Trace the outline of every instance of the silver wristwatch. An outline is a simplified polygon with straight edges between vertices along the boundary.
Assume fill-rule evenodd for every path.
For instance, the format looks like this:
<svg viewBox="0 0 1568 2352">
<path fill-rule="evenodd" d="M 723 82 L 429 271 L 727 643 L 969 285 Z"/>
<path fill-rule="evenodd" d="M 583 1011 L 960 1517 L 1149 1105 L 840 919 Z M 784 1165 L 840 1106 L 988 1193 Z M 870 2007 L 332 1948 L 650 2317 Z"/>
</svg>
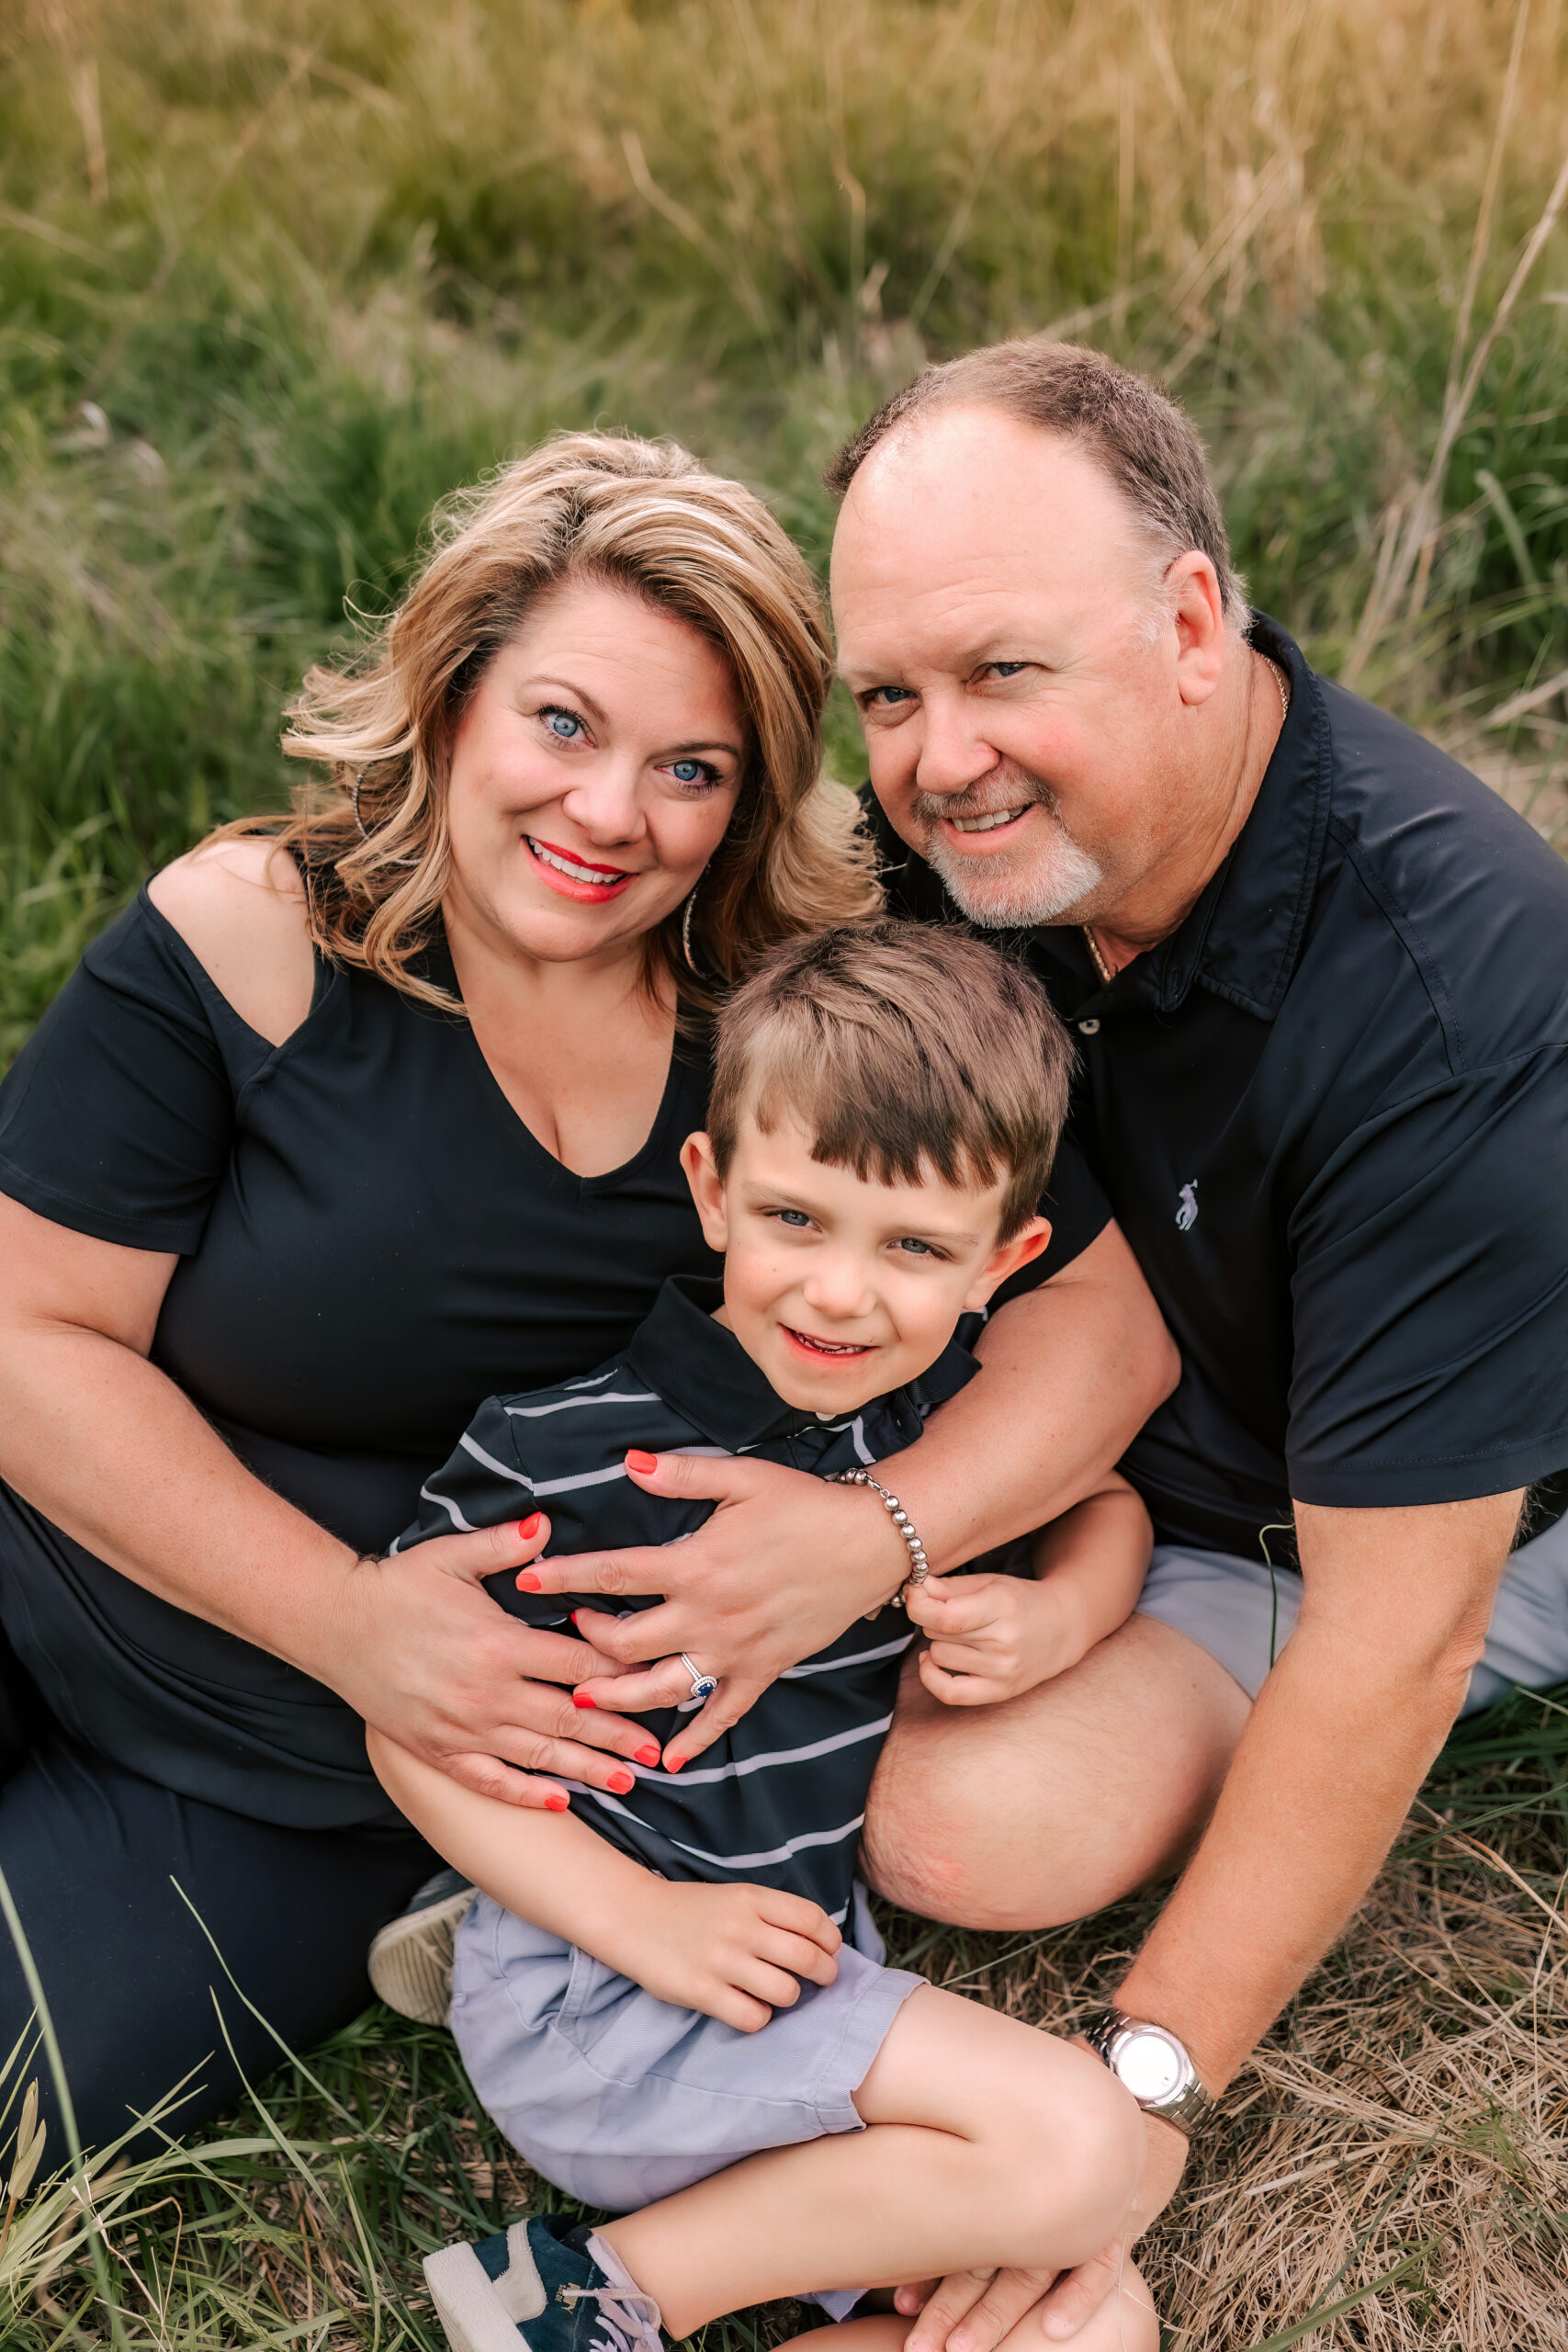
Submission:
<svg viewBox="0 0 1568 2352">
<path fill-rule="evenodd" d="M 1084 2039 L 1145 2111 L 1174 2126 L 1188 2137 L 1213 2114 L 1215 2103 L 1204 2087 L 1188 2052 L 1173 2033 L 1153 2023 L 1130 2017 L 1117 2009 L 1111 2007 L 1090 2018 L 1083 2029 Z"/>
</svg>

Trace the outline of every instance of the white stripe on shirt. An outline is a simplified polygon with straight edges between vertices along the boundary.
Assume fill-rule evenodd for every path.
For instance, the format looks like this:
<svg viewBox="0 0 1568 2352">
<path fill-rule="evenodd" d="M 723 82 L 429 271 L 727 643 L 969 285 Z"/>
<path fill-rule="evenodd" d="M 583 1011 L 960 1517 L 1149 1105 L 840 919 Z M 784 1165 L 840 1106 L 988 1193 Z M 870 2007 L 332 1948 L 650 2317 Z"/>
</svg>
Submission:
<svg viewBox="0 0 1568 2352">
<path fill-rule="evenodd" d="M 908 1647 L 916 1637 L 912 1629 L 894 1642 L 860 1653 L 807 1661 L 781 1671 L 778 1679 L 794 1679 L 883 1660 L 897 1655 Z"/>
<path fill-rule="evenodd" d="M 426 1486 L 422 1486 L 420 1491 L 421 1498 L 438 1506 L 445 1510 L 459 1532 L 477 1532 L 466 1519 L 455 1502 Z"/>
<path fill-rule="evenodd" d="M 865 1817 L 863 1813 L 838 1829 L 804 1834 L 773 1849 L 748 1854 L 730 1856 L 715 1855 L 671 1838 L 669 1842 L 697 1859 L 724 1869 L 748 1869 L 780 1863 L 807 1849 L 841 1843 L 862 1828 Z"/>
<path fill-rule="evenodd" d="M 657 1403 L 662 1401 L 652 1392 L 625 1392 L 604 1391 L 592 1394 L 574 1396 L 537 1408 L 507 1405 L 502 1408 L 510 1418 L 545 1418 L 573 1408 L 639 1403 Z"/>
<path fill-rule="evenodd" d="M 890 1728 L 892 1713 L 792 1750 L 764 1752 L 728 1763 L 722 1767 L 683 1770 L 680 1776 L 682 1787 L 713 1784 L 728 1779 L 740 1779 L 760 1770 L 808 1760 L 838 1751 L 869 1738 L 881 1736 Z M 642 1781 L 658 1781 L 661 1768 L 629 1766 Z"/>
</svg>

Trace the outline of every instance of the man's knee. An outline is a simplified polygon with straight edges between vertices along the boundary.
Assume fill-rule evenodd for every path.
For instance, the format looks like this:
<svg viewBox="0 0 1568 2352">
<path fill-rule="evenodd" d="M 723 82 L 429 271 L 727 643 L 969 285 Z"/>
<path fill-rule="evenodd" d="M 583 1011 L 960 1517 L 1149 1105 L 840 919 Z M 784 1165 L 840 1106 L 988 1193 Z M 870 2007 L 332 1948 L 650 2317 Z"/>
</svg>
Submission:
<svg viewBox="0 0 1568 2352">
<path fill-rule="evenodd" d="M 1044 1928 L 1086 1916 L 1179 1868 L 1208 1818 L 1249 1708 L 1246 1697 L 1208 1655 L 1164 1624 L 1135 1617 L 1062 1677 L 997 1708 L 953 1711 L 934 1700 L 908 1674 L 871 1792 L 863 1847 L 865 1874 L 878 1893 L 925 1917 L 998 1931 Z"/>
</svg>

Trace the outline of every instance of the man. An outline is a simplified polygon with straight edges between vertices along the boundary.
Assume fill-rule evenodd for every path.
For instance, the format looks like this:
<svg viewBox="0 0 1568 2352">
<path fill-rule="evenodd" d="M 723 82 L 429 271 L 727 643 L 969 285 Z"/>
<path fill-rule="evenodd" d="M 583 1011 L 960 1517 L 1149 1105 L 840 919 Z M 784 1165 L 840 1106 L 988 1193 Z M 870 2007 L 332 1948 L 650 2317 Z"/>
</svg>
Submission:
<svg viewBox="0 0 1568 2352">
<path fill-rule="evenodd" d="M 1245 607 L 1197 435 L 1174 402 L 1094 352 L 1013 343 L 932 369 L 871 420 L 829 473 L 843 502 L 832 566 L 841 671 L 864 720 L 878 837 L 896 910 L 1015 933 L 1080 1043 L 1073 1136 L 1139 1259 L 1182 1354 L 1183 1376 L 1124 1459 L 1162 1539 L 1139 1615 L 1070 1672 L 1003 1707 L 964 1713 L 908 1685 L 868 1820 L 867 1861 L 882 1891 L 926 1915 L 983 1926 L 1038 1926 L 1083 1915 L 1187 1860 L 1186 1870 L 1114 2000 L 1163 2037 L 1107 2024 L 1097 2037 L 1152 2115 L 1145 2224 L 1178 2180 L 1187 2141 L 1159 2116 L 1216 2097 L 1363 1898 L 1456 1714 L 1507 1687 L 1568 1677 L 1568 1530 L 1549 1481 L 1568 1459 L 1568 1273 L 1560 1208 L 1568 1131 L 1568 873 L 1518 818 L 1423 740 L 1313 673 L 1283 630 Z M 918 2334 L 922 2346 L 972 2304 L 958 2346 L 983 2352 L 1041 2292 L 1042 2281 L 948 2282 Z M 1071 2335 L 1104 2293 L 1109 2268 L 1060 2280 L 1043 2306 L 1047 2335 Z M 1532 1539 L 1510 1555 L 1529 1489 Z M 940 1662 L 942 1603 L 925 1621 Z"/>
<path fill-rule="evenodd" d="M 987 1327 L 1006 1442 L 942 1414 L 886 1475 L 939 1569 L 970 1555 L 953 1522 L 954 1471 L 1001 1517 L 1043 1459 L 1071 1500 L 1075 1419 L 1061 1414 L 1061 1365 L 1077 1363 L 1077 1427 L 1104 1426 L 1107 1393 L 1161 1346 L 1135 1318 L 1119 1254 L 1130 1240 L 1180 1351 L 1182 1372 L 1122 1458 L 1161 1539 L 1138 1615 L 1069 1671 L 1004 1705 L 967 1709 L 942 1635 L 962 1598 L 916 1598 L 941 1699 L 910 1677 L 873 1790 L 864 1855 L 874 1883 L 916 1912 L 985 1928 L 1037 1928 L 1079 1917 L 1187 1863 L 1145 1947 L 1094 2038 L 1149 2113 L 1149 2166 L 1132 2221 L 1146 2227 L 1179 2178 L 1186 2137 L 1362 1900 L 1461 1707 L 1568 1676 L 1568 1528 L 1551 1481 L 1568 1461 L 1568 1267 L 1559 1204 L 1568 1152 L 1568 871 L 1498 799 L 1417 736 L 1314 674 L 1282 630 L 1246 608 L 1197 435 L 1174 402 L 1092 351 L 1019 343 L 933 368 L 870 421 L 829 472 L 843 499 L 832 568 L 841 670 L 865 722 L 876 829 L 895 910 L 1014 934 L 1076 1032 L 1081 1063 L 1074 1115 L 1052 1187 L 1054 1278 Z M 776 1467 L 664 1459 L 657 1490 L 716 1496 L 722 1508 L 689 1545 L 571 1565 L 579 1589 L 670 1593 L 630 1634 L 598 1616 L 581 1627 L 615 1657 L 681 1648 L 723 1677 L 714 1729 L 802 1649 L 829 1556 L 837 1590 L 854 1589 L 828 1495 L 779 1497 Z M 987 2352 L 1033 2303 L 1048 2338 L 1078 2333 L 1116 2276 L 1116 2248 L 1055 2282 L 1017 2274 L 942 2283 L 908 2352 Z M 671 1668 L 588 1689 L 603 1706 L 659 1703 Z M 1017 1389 L 1052 1385 L 1050 1434 L 1024 1437 Z M 769 1481 L 796 1534 L 792 1561 L 770 1552 Z M 1528 1494 L 1531 1540 L 1511 1554 Z"/>
</svg>

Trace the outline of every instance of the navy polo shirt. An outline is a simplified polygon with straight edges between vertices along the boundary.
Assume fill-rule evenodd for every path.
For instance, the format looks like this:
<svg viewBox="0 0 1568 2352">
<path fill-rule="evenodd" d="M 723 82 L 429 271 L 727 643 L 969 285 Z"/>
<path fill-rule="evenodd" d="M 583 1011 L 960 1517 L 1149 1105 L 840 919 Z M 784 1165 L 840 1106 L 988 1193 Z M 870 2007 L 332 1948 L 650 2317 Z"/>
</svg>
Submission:
<svg viewBox="0 0 1568 2352">
<path fill-rule="evenodd" d="M 1189 916 L 1172 935 L 1102 984 L 1076 926 L 1011 934 L 1075 1032 L 1080 1058 L 1066 1154 L 1081 1158 L 1137 1254 L 1182 1355 L 1180 1385 L 1147 1423 L 1122 1466 L 1146 1499 L 1161 1539 L 1290 1560 L 1291 1500 L 1354 1508 L 1432 1504 L 1549 1481 L 1568 1461 L 1568 869 L 1521 819 L 1469 773 L 1409 729 L 1314 672 L 1282 629 L 1258 615 L 1252 641 L 1289 670 L 1292 707 L 1247 824 Z M 937 877 L 870 804 L 895 912 L 959 921 Z M 1534 1523 L 1562 1509 L 1546 1487 Z"/>
</svg>

